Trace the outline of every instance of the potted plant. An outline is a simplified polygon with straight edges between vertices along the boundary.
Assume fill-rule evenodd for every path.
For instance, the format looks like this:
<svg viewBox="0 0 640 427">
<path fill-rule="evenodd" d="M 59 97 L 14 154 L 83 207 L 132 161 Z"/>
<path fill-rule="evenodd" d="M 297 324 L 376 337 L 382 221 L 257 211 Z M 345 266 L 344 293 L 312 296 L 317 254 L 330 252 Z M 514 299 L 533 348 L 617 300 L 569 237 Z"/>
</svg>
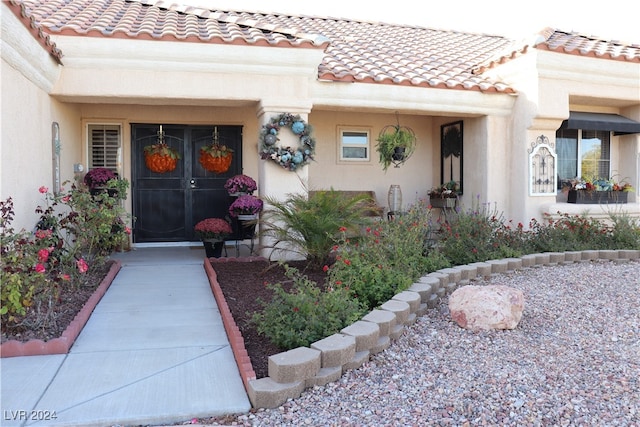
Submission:
<svg viewBox="0 0 640 427">
<path fill-rule="evenodd" d="M 412 155 L 415 148 L 416 140 L 415 134 L 411 129 L 398 124 L 393 126 L 389 125 L 384 127 L 378 136 L 376 148 L 379 155 L 379 160 L 382 165 L 385 172 L 392 163 L 397 167 L 402 164 Z"/>
<path fill-rule="evenodd" d="M 217 174 L 221 174 L 227 171 L 230 167 L 232 160 L 234 150 L 225 145 L 215 142 L 211 144 L 201 147 L 199 161 L 204 169 L 213 172 Z"/>
<path fill-rule="evenodd" d="M 252 195 L 241 195 L 229 206 L 229 212 L 232 217 L 242 220 L 255 220 L 263 208 L 263 201 L 260 199 Z"/>
<path fill-rule="evenodd" d="M 232 233 L 232 229 L 229 223 L 223 219 L 219 218 L 207 218 L 197 223 L 194 229 L 195 233 L 202 241 L 204 245 L 207 257 L 220 257 L 224 243 L 224 239 Z"/>
<path fill-rule="evenodd" d="M 454 208 L 456 204 L 458 196 L 459 187 L 456 181 L 450 181 L 437 187 L 432 188 L 428 193 L 430 200 L 430 206 L 437 208 Z"/>
<path fill-rule="evenodd" d="M 257 222 L 258 214 L 263 210 L 263 201 L 260 199 L 252 195 L 241 195 L 229 206 L 229 213 L 234 223 L 234 227 L 237 232 L 238 239 L 244 239 L 253 238 Z"/>
<path fill-rule="evenodd" d="M 228 192 L 230 196 L 236 196 L 244 194 L 253 194 L 253 192 L 257 190 L 257 185 L 254 179 L 246 175 L 240 174 L 241 175 L 236 175 L 228 179 L 225 184 L 224 187 Z"/>
<path fill-rule="evenodd" d="M 111 169 L 100 167 L 91 170 L 85 174 L 83 181 L 87 186 L 90 193 L 94 196 L 103 193 L 107 193 L 110 197 L 118 199 L 125 199 L 129 184 L 127 180 L 118 178 L 116 174 Z"/>
<path fill-rule="evenodd" d="M 600 178 L 591 180 L 579 179 L 571 180 L 568 190 L 567 202 L 570 203 L 580 204 L 627 203 L 628 196 L 628 192 L 633 191 L 633 187 L 628 182 L 617 182 L 612 179 L 605 179 Z"/>
<path fill-rule="evenodd" d="M 159 142 L 144 147 L 143 152 L 144 150 L 145 164 L 148 169 L 156 173 L 163 173 L 170 172 L 176 169 L 177 162 L 181 157 L 178 151 L 167 144 L 163 140 L 159 140 Z"/>
</svg>

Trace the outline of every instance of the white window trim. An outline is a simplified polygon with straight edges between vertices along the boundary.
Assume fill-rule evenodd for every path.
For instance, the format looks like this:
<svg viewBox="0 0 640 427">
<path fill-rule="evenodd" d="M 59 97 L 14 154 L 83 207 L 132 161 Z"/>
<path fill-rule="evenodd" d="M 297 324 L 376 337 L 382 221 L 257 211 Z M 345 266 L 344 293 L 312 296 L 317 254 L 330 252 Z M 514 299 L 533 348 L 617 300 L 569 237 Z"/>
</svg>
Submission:
<svg viewBox="0 0 640 427">
<path fill-rule="evenodd" d="M 353 126 L 341 125 L 337 127 L 337 142 L 336 146 L 337 150 L 337 160 L 338 164 L 371 164 L 372 158 L 372 153 L 374 146 L 372 139 L 371 127 L 365 126 Z M 367 158 L 344 158 L 342 149 L 343 147 L 342 141 L 344 132 L 351 132 L 366 133 L 368 142 L 367 147 Z"/>
<path fill-rule="evenodd" d="M 95 126 L 116 126 L 119 128 L 118 139 L 118 147 L 116 157 L 116 167 L 118 176 L 123 177 L 124 170 L 123 169 L 123 147 L 124 137 L 123 139 L 124 126 L 122 122 L 97 121 L 85 122 L 85 147 L 86 151 L 85 162 L 87 166 L 86 170 L 88 171 L 92 168 L 91 159 L 91 151 L 90 142 L 91 136 L 90 131 L 90 127 Z"/>
</svg>

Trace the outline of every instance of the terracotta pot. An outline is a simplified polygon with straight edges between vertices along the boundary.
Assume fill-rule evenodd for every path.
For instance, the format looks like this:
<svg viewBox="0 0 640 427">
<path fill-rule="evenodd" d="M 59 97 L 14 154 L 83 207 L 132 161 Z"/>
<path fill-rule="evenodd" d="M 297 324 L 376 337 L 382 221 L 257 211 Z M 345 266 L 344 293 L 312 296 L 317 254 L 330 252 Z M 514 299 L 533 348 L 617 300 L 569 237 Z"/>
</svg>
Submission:
<svg viewBox="0 0 640 427">
<path fill-rule="evenodd" d="M 202 152 L 199 157 L 199 161 L 203 168 L 207 170 L 215 173 L 220 174 L 224 173 L 229 170 L 233 158 L 232 154 L 222 157 L 214 157 L 208 154 L 209 153 Z"/>
<path fill-rule="evenodd" d="M 170 172 L 176 169 L 177 163 L 177 159 L 167 155 L 151 154 L 145 153 L 145 163 L 148 169 L 154 172 L 159 173 L 163 173 Z"/>
</svg>

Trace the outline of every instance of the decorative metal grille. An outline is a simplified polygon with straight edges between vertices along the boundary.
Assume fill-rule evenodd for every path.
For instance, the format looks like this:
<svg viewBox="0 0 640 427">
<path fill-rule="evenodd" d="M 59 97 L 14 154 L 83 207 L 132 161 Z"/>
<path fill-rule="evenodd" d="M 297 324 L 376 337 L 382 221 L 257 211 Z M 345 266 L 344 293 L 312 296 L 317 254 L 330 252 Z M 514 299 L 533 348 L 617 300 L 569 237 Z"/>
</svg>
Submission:
<svg viewBox="0 0 640 427">
<path fill-rule="evenodd" d="M 530 196 L 547 196 L 556 194 L 556 181 L 557 177 L 556 168 L 556 155 L 554 147 L 546 136 L 540 135 L 531 145 L 529 152 L 529 162 Z"/>
</svg>

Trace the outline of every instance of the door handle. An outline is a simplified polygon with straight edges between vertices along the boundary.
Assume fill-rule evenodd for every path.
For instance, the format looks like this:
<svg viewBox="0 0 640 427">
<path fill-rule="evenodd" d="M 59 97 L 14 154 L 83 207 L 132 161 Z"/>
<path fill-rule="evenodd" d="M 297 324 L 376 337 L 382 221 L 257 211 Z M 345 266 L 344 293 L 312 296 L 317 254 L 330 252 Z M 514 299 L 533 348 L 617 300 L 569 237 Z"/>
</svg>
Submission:
<svg viewBox="0 0 640 427">
<path fill-rule="evenodd" d="M 196 182 L 196 180 L 194 179 L 190 179 L 189 185 L 190 183 L 190 188 L 193 189 L 198 188 Z"/>
</svg>

